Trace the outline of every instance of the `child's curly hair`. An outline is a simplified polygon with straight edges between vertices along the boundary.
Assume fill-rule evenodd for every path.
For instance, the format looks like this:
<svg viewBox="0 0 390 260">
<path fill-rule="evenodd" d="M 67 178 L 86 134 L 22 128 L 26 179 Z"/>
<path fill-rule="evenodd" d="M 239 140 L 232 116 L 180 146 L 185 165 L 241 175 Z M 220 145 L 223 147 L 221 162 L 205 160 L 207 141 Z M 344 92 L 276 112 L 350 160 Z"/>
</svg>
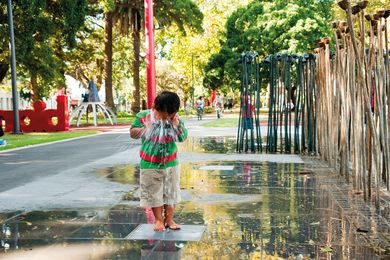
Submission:
<svg viewBox="0 0 390 260">
<path fill-rule="evenodd" d="M 154 101 L 154 107 L 157 111 L 162 112 L 166 112 L 170 114 L 178 112 L 180 107 L 180 99 L 178 95 L 174 92 L 168 91 L 161 91 L 157 96 Z"/>
</svg>

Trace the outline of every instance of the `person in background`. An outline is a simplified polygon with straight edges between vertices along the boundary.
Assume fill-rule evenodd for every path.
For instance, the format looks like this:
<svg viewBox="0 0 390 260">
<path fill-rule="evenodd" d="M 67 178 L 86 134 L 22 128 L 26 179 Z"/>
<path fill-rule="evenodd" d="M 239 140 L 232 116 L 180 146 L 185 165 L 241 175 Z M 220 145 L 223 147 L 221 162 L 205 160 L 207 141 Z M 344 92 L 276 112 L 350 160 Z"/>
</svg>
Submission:
<svg viewBox="0 0 390 260">
<path fill-rule="evenodd" d="M 254 113 L 255 108 L 252 103 L 251 100 L 250 96 L 246 97 L 248 98 L 244 98 L 244 104 L 242 114 L 242 125 L 244 130 L 244 134 L 247 129 L 253 129 L 253 125 Z"/>
<path fill-rule="evenodd" d="M 204 103 L 202 99 L 202 96 L 199 96 L 198 100 L 196 101 L 197 113 L 198 120 L 202 120 L 202 117 L 204 109 Z"/>
<path fill-rule="evenodd" d="M 215 99 L 213 103 L 213 107 L 215 108 L 217 115 L 218 120 L 220 117 L 221 119 L 222 113 L 223 104 L 222 97 L 218 94 L 220 93 L 217 93 Z"/>
</svg>

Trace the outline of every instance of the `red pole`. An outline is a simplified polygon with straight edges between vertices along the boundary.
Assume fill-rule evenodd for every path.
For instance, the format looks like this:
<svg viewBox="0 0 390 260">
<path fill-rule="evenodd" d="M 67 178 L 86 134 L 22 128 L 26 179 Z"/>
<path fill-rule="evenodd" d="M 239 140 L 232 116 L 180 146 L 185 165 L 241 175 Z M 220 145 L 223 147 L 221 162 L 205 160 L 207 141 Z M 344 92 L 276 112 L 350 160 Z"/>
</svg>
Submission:
<svg viewBox="0 0 390 260">
<path fill-rule="evenodd" d="M 156 94 L 155 70 L 155 61 L 154 38 L 154 26 L 153 19 L 154 21 L 153 6 L 153 0 L 144 0 L 145 8 L 145 29 L 146 49 L 146 53 L 147 75 L 147 104 L 148 108 L 152 107 Z"/>
</svg>

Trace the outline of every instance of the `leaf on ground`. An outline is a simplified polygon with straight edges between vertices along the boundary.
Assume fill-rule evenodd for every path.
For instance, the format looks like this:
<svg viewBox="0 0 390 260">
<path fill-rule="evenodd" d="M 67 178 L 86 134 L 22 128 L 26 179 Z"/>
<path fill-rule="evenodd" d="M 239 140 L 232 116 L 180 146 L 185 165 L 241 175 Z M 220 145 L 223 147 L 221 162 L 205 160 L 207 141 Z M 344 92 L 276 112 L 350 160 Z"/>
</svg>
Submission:
<svg viewBox="0 0 390 260">
<path fill-rule="evenodd" d="M 365 228 L 359 228 L 361 227 L 357 228 L 357 230 L 355 231 L 362 233 L 368 233 L 369 231 L 369 229 Z"/>
<path fill-rule="evenodd" d="M 323 247 L 319 250 L 321 250 L 321 252 L 326 253 L 332 253 L 333 251 L 333 249 L 329 246 L 325 246 L 327 247 Z"/>
</svg>

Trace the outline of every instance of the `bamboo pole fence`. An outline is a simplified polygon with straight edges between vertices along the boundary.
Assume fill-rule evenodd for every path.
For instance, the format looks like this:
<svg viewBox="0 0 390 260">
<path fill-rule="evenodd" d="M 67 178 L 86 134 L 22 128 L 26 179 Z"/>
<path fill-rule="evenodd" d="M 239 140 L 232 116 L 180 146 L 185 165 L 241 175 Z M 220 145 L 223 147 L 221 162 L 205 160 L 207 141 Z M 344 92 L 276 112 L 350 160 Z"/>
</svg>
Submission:
<svg viewBox="0 0 390 260">
<path fill-rule="evenodd" d="M 387 20 L 390 14 L 390 10 L 381 10 L 372 15 L 364 13 L 368 1 L 360 2 L 353 6 L 346 0 L 342 0 L 338 4 L 346 13 L 348 21 L 336 21 L 332 23 L 334 43 L 334 54 L 330 54 L 330 40 L 326 38 L 319 40 L 319 47 L 315 50 L 318 72 L 316 76 L 317 96 L 318 104 L 316 114 L 318 120 L 317 124 L 319 155 L 353 184 L 356 193 L 363 193 L 364 200 L 373 200 L 379 208 L 381 189 L 390 189 L 389 176 L 390 172 L 389 161 L 390 157 L 389 129 L 390 101 L 389 78 L 389 57 L 387 29 Z"/>
</svg>

